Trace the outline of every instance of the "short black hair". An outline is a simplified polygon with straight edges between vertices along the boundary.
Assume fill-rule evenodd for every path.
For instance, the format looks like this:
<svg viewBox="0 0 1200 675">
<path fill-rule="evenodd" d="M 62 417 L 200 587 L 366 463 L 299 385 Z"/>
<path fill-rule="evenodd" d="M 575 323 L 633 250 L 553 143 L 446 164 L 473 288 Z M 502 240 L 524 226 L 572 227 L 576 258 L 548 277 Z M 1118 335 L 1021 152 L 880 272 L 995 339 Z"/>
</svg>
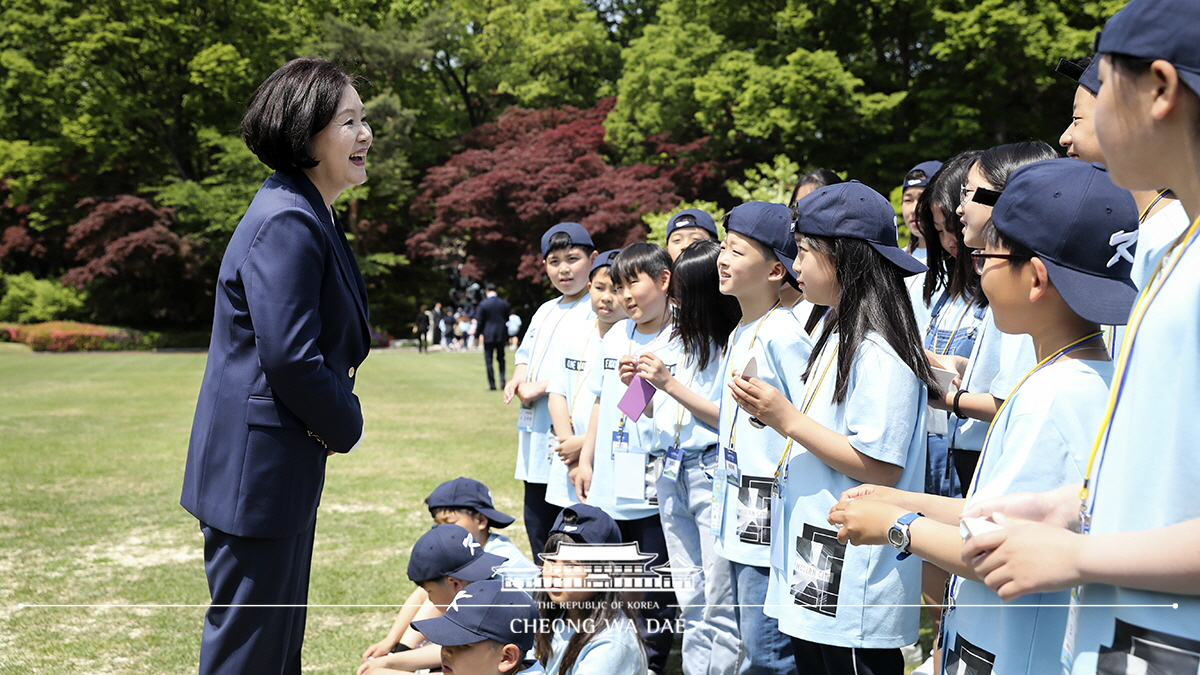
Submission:
<svg viewBox="0 0 1200 675">
<path fill-rule="evenodd" d="M 623 286 L 637 278 L 639 273 L 644 273 L 652 279 L 656 279 L 665 271 L 670 271 L 673 265 L 670 257 L 664 248 L 656 244 L 638 242 L 625 247 L 614 259 L 609 273 L 615 285 Z"/>
<path fill-rule="evenodd" d="M 249 149 L 265 164 L 274 170 L 293 172 L 317 166 L 318 160 L 310 154 L 310 140 L 332 121 L 345 88 L 354 84 L 354 78 L 340 66 L 321 58 L 301 58 L 292 60 L 271 74 L 254 92 L 240 126 L 241 136 Z"/>
</svg>

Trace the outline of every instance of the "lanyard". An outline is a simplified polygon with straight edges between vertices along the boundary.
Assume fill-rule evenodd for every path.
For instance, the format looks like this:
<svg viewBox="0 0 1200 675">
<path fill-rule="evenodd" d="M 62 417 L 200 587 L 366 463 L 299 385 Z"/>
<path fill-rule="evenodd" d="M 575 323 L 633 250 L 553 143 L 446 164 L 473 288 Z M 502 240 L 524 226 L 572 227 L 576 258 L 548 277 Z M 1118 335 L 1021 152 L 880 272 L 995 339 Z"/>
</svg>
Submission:
<svg viewBox="0 0 1200 675">
<path fill-rule="evenodd" d="M 1021 386 L 1031 377 L 1042 369 L 1056 362 L 1059 358 L 1086 343 L 1103 336 L 1102 332 L 1095 332 L 1081 338 L 1063 347 L 1045 358 L 1024 376 L 1020 380 L 1009 395 L 1001 404 L 992 420 L 998 419 L 1006 407 L 1016 396 Z M 974 495 L 978 488 L 978 476 L 983 466 L 987 451 L 990 446 L 990 439 L 996 426 L 993 422 L 988 428 L 980 456 L 977 462 L 971 484 L 971 494 Z"/>
<path fill-rule="evenodd" d="M 1200 218 L 1197 218 L 1159 262 L 1150 283 L 1141 293 L 1132 311 L 1116 366 L 1107 409 L 1090 455 L 1084 481 L 1079 495 L 1081 524 L 1086 527 L 1090 522 L 1091 511 L 1088 507 L 1089 490 L 1093 480 L 1093 466 L 1099 456 L 1099 465 L 1095 467 L 1097 481 L 1103 464 L 1104 454 L 1100 448 L 1107 450 L 1107 440 L 1111 431 L 1112 422 L 1125 382 L 1126 371 L 1142 320 L 1161 289 L 1187 251 L 1196 240 L 1197 231 L 1200 227 Z"/>
<path fill-rule="evenodd" d="M 747 352 L 752 351 L 754 345 L 757 340 L 758 332 L 774 310 L 781 306 L 778 300 L 757 322 L 748 347 Z M 735 445 L 737 420 L 740 407 L 735 404 L 730 425 L 730 432 L 728 448 L 733 449 Z M 737 327 L 734 331 L 734 339 L 730 340 L 729 350 L 730 350 L 729 362 L 730 366 L 728 376 L 725 380 L 732 379 L 736 362 L 735 354 Z"/>
<path fill-rule="evenodd" d="M 836 361 L 841 339 L 834 348 L 819 378 L 815 382 L 815 387 L 810 380 L 810 386 L 806 387 L 805 398 L 800 412 L 806 416 L 816 396 L 819 392 L 832 364 Z M 780 477 L 784 474 L 784 468 L 790 455 L 794 440 L 790 436 L 777 465 L 774 476 L 775 483 L 778 487 Z M 825 350 L 829 346 L 827 341 L 817 359 L 819 364 Z"/>
<path fill-rule="evenodd" d="M 658 331 L 639 353 L 640 354 L 652 353 L 655 350 L 651 349 L 659 339 L 670 324 L 670 320 L 664 319 L 664 320 Z M 633 356 L 634 346 L 634 338 L 636 334 L 636 325 L 631 321 L 628 350 L 630 355 Z M 619 418 L 618 433 L 624 433 L 627 417 L 623 412 Z M 638 377 L 635 372 L 634 377 Z"/>
<path fill-rule="evenodd" d="M 678 448 L 683 420 L 686 410 L 685 406 L 681 403 L 677 401 L 677 413 L 674 434 L 674 439 L 673 443 L 674 447 Z M 692 368 L 686 387 L 690 390 L 696 375 L 696 369 Z M 681 362 L 684 360 L 681 357 Z"/>
<path fill-rule="evenodd" d="M 585 369 L 580 375 L 570 402 L 568 410 L 568 419 L 571 424 L 572 433 L 575 432 L 572 418 L 575 410 L 575 406 L 577 402 L 583 386 L 586 382 L 591 371 L 594 366 L 595 359 L 588 358 L 588 349 L 592 337 L 599 332 L 599 318 L 597 318 L 593 330 L 589 332 L 581 353 L 586 363 Z"/>
<path fill-rule="evenodd" d="M 1164 199 L 1166 194 L 1171 190 L 1167 189 L 1161 189 L 1155 198 L 1142 212 L 1139 216 L 1139 224 L 1145 221 L 1149 214 L 1160 201 Z"/>
<path fill-rule="evenodd" d="M 956 321 L 954 328 L 948 336 L 943 350 L 939 351 L 937 343 L 937 332 L 940 330 L 941 320 L 940 311 L 938 316 L 931 318 L 931 327 L 934 331 L 933 338 L 933 351 L 939 355 L 945 355 L 949 352 L 951 345 L 961 326 L 966 314 L 970 312 L 972 307 L 970 303 L 967 303 Z M 952 299 L 948 299 L 947 302 L 952 304 Z M 936 323 L 933 319 L 937 319 Z"/>
<path fill-rule="evenodd" d="M 572 311 L 578 306 L 583 299 L 589 297 L 588 294 L 585 294 L 572 303 L 570 307 L 563 308 L 550 330 L 548 339 L 544 342 L 541 339 L 544 332 L 539 330 L 535 340 L 533 354 L 537 355 L 539 343 L 543 345 L 540 357 L 534 356 L 531 360 L 531 367 L 527 372 L 527 381 L 537 381 L 533 376 L 535 368 L 540 371 L 540 367 L 550 347 L 553 343 L 554 334 L 562 321 Z"/>
</svg>

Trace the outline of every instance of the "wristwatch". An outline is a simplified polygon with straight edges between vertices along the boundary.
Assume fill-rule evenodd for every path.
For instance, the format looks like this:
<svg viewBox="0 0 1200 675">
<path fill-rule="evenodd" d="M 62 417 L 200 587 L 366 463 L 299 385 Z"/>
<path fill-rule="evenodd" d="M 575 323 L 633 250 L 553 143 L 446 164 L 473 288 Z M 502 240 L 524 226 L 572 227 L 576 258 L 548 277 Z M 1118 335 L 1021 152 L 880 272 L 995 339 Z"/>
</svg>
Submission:
<svg viewBox="0 0 1200 675">
<path fill-rule="evenodd" d="M 911 555 L 909 548 L 911 540 L 909 530 L 909 525 L 919 517 L 923 517 L 923 513 L 907 513 L 899 518 L 887 532 L 887 537 L 890 544 L 900 552 L 897 556 L 897 560 L 903 560 Z"/>
</svg>

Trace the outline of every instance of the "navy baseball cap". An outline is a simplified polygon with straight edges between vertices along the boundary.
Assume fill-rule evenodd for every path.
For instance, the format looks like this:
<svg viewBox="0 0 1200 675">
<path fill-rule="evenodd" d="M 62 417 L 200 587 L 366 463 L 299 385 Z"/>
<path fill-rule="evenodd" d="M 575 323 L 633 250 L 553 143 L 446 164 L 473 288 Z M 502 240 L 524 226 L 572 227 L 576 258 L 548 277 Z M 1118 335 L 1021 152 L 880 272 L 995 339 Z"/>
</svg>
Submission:
<svg viewBox="0 0 1200 675">
<path fill-rule="evenodd" d="M 590 271 L 589 276 L 601 267 L 610 266 L 612 265 L 615 258 L 621 251 L 621 249 L 612 249 L 599 254 L 593 263 Z"/>
<path fill-rule="evenodd" d="M 699 227 L 710 233 L 714 238 L 718 237 L 717 229 L 714 221 L 710 214 L 700 209 L 685 209 L 676 214 L 669 220 L 666 233 L 668 237 L 677 229 L 691 227 Z"/>
<path fill-rule="evenodd" d="M 794 239 L 791 235 L 791 210 L 783 204 L 757 201 L 752 201 L 738 205 L 726 214 L 724 224 L 727 231 L 735 232 L 751 238 L 772 249 L 778 259 L 784 266 L 788 275 L 794 277 L 793 265 L 797 254 L 797 249 Z"/>
<path fill-rule="evenodd" d="M 473 509 L 487 517 L 492 527 L 504 528 L 512 524 L 514 518 L 495 509 L 490 491 L 485 484 L 473 479 L 460 477 L 441 484 L 429 495 L 425 501 L 430 510 L 441 508 L 465 507 Z"/>
<path fill-rule="evenodd" d="M 943 165 L 942 161 L 930 160 L 921 163 L 913 167 L 906 173 L 906 177 L 902 185 L 903 189 L 918 187 L 927 187 L 932 177 Z M 907 178 L 908 174 L 921 170 L 925 174 L 924 178 Z"/>
<path fill-rule="evenodd" d="M 458 646 L 471 644 L 490 639 L 502 644 L 516 644 L 524 653 L 533 648 L 536 632 L 532 629 L 540 616 L 532 597 L 518 589 L 504 589 L 501 580 L 485 580 L 469 584 L 456 595 L 443 616 L 411 623 L 413 627 L 433 643 L 445 646 Z"/>
<path fill-rule="evenodd" d="M 928 268 L 899 247 L 895 212 L 890 202 L 881 194 L 856 180 L 819 188 L 796 203 L 796 220 L 793 226 L 795 232 L 810 236 L 843 237 L 864 240 L 884 257 L 909 275 L 925 272 Z"/>
<path fill-rule="evenodd" d="M 407 570 L 410 580 L 417 584 L 449 576 L 468 582 L 490 579 L 495 574 L 495 568 L 508 561 L 504 557 L 484 552 L 483 548 L 467 530 L 455 524 L 442 524 L 435 526 L 419 538 L 412 550 Z"/>
<path fill-rule="evenodd" d="M 594 248 L 594 244 L 589 234 L 585 228 L 578 223 L 570 222 L 563 222 L 552 227 L 541 237 L 541 252 L 544 258 L 548 253 L 551 239 L 555 234 L 562 232 L 570 236 L 570 241 L 572 245 L 583 246 Z"/>
<path fill-rule="evenodd" d="M 1104 165 L 1090 164 L 1067 158 L 1040 161 L 1020 167 L 1012 173 L 993 210 L 992 221 L 997 230 L 1006 237 L 1032 250 L 1045 265 L 1051 281 L 1069 307 L 1083 319 L 1106 325 L 1125 325 L 1138 292 L 1130 277 L 1138 227 L 1138 210 L 1131 193 L 1114 185 Z"/>
<path fill-rule="evenodd" d="M 557 517 L 549 533 L 561 532 L 586 544 L 607 544 L 622 543 L 621 535 L 615 520 L 601 509 L 587 504 L 574 504 L 564 509 Z M 565 522 L 573 519 L 574 522 Z"/>
<path fill-rule="evenodd" d="M 1195 94 L 1200 95 L 1200 25 L 1200 3 L 1193 0 L 1132 0 L 1106 23 L 1097 40 L 1096 52 L 1121 54 L 1140 58 L 1169 61 L 1176 69 L 1180 78 Z"/>
<path fill-rule="evenodd" d="M 1098 94 L 1100 87 L 1098 72 L 1099 59 L 1093 55 L 1076 62 L 1061 58 L 1054 71 L 1075 81 L 1094 95 Z"/>
</svg>

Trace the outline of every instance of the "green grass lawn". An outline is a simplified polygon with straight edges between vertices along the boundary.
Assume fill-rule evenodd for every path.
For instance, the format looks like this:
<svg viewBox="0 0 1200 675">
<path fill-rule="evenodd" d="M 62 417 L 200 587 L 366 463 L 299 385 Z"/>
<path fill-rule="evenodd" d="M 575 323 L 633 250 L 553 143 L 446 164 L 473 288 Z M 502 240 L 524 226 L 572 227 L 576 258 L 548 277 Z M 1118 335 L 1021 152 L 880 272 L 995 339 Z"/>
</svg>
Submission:
<svg viewBox="0 0 1200 675">
<path fill-rule="evenodd" d="M 207 590 L 202 565 L 202 539 L 196 521 L 178 505 L 188 434 L 205 358 L 203 354 L 104 353 L 51 355 L 30 353 L 14 344 L 0 351 L 0 673 L 194 673 Z M 519 517 L 522 489 L 512 477 L 516 438 L 515 411 L 502 405 L 499 393 L 487 391 L 481 355 L 384 351 L 373 353 L 361 369 L 356 391 L 364 403 L 367 437 L 357 452 L 331 458 L 318 524 L 310 597 L 313 605 L 385 605 L 389 607 L 320 607 L 310 609 L 305 650 L 305 673 L 352 673 L 364 648 L 383 636 L 412 586 L 405 574 L 408 548 L 432 522 L 421 501 L 438 483 L 464 474 L 490 484 L 499 509 Z M 528 546 L 519 522 L 505 532 L 524 548 Z M 20 605 L 164 605 L 160 607 L 44 607 Z"/>
</svg>

